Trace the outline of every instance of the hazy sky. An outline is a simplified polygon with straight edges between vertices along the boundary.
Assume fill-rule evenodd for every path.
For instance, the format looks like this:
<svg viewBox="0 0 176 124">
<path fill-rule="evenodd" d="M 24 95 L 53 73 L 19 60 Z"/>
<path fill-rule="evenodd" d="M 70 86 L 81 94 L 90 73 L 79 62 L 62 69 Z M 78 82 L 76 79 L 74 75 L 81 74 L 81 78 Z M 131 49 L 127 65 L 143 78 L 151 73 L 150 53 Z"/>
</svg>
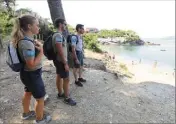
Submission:
<svg viewBox="0 0 176 124">
<path fill-rule="evenodd" d="M 175 1 L 122 1 L 118 1 L 113 0 L 109 1 L 108 0 L 104 1 L 92 1 L 85 0 L 87 1 L 65 0 L 62 1 L 67 23 L 68 23 L 75 27 L 76 23 L 81 23 L 85 25 L 85 27 L 96 27 L 100 29 L 105 28 L 110 29 L 114 28 L 123 29 L 130 29 L 136 31 L 140 36 L 144 38 L 151 37 L 163 37 L 168 36 L 175 35 Z M 46 0 L 17 0 L 17 4 L 18 4 L 17 8 L 29 8 L 38 13 L 43 17 L 50 18 L 49 8 Z"/>
</svg>

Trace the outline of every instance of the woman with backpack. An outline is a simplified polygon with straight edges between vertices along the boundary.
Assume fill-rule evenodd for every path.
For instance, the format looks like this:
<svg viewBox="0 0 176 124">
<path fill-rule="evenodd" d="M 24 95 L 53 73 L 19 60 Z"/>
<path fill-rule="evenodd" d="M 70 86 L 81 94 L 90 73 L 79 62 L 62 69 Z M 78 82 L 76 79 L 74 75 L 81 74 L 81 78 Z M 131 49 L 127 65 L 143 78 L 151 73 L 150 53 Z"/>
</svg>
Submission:
<svg viewBox="0 0 176 124">
<path fill-rule="evenodd" d="M 12 40 L 13 44 L 17 49 L 19 57 L 24 64 L 24 67 L 21 69 L 20 74 L 20 78 L 22 82 L 24 85 L 25 92 L 22 100 L 23 110 L 22 119 L 26 120 L 32 117 L 36 116 L 35 124 L 36 123 L 46 123 L 50 121 L 51 117 L 48 115 L 44 114 L 44 103 L 45 89 L 43 81 L 41 76 L 42 72 L 42 64 L 43 48 L 41 43 L 33 38 L 34 35 L 39 33 L 39 24 L 38 20 L 34 17 L 30 15 L 25 15 L 20 18 L 16 18 L 12 34 Z M 36 111 L 32 111 L 29 109 L 31 97 L 32 96 L 36 99 L 35 110 Z"/>
</svg>

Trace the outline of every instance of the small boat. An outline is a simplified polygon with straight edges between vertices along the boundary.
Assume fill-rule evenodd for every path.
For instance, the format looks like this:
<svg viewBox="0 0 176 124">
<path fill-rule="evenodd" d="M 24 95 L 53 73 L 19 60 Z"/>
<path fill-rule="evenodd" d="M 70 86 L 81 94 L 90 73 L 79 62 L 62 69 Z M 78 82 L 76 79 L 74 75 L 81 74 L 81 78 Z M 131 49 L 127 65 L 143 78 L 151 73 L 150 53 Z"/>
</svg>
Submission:
<svg viewBox="0 0 176 124">
<path fill-rule="evenodd" d="M 165 49 L 161 49 L 160 51 L 167 51 Z"/>
</svg>

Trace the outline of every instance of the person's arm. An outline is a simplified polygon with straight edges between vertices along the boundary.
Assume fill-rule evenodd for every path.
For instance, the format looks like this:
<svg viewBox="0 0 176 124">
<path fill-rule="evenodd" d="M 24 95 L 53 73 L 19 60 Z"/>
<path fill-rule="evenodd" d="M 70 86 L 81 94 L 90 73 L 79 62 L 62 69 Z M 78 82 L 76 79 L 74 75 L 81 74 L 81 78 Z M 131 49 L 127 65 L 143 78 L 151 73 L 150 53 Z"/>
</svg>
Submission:
<svg viewBox="0 0 176 124">
<path fill-rule="evenodd" d="M 78 59 L 76 53 L 76 48 L 75 50 L 77 40 L 79 40 L 75 37 L 77 36 L 73 36 L 71 37 L 72 51 L 72 55 L 74 60 L 77 61 Z"/>
<path fill-rule="evenodd" d="M 57 34 L 57 35 L 54 40 L 56 41 L 56 47 L 58 55 L 61 57 L 61 60 L 64 65 L 68 63 L 67 62 L 65 59 L 63 50 L 62 46 L 62 42 L 64 42 L 63 39 L 62 35 L 61 34 Z"/>
<path fill-rule="evenodd" d="M 36 67 L 36 65 L 38 65 L 41 61 L 43 54 L 43 48 L 41 43 L 40 42 L 36 42 L 36 46 L 34 46 L 34 44 L 28 41 L 28 43 L 27 41 L 24 48 L 26 49 L 23 49 L 23 54 L 26 64 L 26 66 L 30 69 L 32 69 Z M 39 54 L 35 57 L 35 47 L 39 50 Z"/>
<path fill-rule="evenodd" d="M 84 54 L 84 40 L 83 35 L 81 36 L 82 42 L 82 51 Z"/>
<path fill-rule="evenodd" d="M 81 39 L 82 37 L 82 48 L 83 58 L 85 58 L 85 55 L 84 52 L 85 54 L 84 49 L 84 39 L 82 35 Z"/>
</svg>

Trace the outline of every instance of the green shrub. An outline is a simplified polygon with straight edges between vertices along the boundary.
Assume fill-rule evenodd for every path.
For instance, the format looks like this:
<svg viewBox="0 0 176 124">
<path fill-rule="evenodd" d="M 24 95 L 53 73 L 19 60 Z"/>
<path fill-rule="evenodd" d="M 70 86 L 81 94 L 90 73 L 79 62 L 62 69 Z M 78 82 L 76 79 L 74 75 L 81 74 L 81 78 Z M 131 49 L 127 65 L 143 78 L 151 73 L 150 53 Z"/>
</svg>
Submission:
<svg viewBox="0 0 176 124">
<path fill-rule="evenodd" d="M 92 50 L 92 51 L 101 53 L 102 51 L 99 46 L 97 39 L 98 38 L 96 34 L 90 33 L 88 33 L 84 35 L 84 47 L 87 49 Z"/>
</svg>

